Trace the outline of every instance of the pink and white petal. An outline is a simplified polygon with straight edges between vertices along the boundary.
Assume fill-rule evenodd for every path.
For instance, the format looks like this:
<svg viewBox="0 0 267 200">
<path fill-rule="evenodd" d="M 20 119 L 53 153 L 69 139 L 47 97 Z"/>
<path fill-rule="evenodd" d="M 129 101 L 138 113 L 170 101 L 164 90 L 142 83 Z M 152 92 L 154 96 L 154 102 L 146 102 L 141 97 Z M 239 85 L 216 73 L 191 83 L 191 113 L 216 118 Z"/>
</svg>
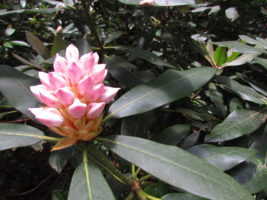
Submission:
<svg viewBox="0 0 267 200">
<path fill-rule="evenodd" d="M 44 90 L 44 87 L 41 83 L 40 85 L 32 86 L 30 86 L 30 89 L 31 91 L 38 100 L 41 101 L 40 92 L 40 91 Z"/>
<path fill-rule="evenodd" d="M 64 106 L 68 106 L 72 104 L 75 98 L 75 95 L 74 94 L 69 87 L 63 87 L 65 88 L 61 88 L 57 90 L 55 94 L 56 94 L 56 96 L 61 104 L 66 105 Z"/>
<path fill-rule="evenodd" d="M 108 87 L 107 85 L 104 89 L 104 93 L 102 95 L 99 99 L 99 101 L 107 103 L 111 101 L 115 96 L 120 89 L 121 88 Z"/>
<path fill-rule="evenodd" d="M 53 92 L 47 90 L 43 90 L 41 91 L 40 92 L 40 98 L 41 102 L 48 106 L 49 107 L 57 107 L 59 106 L 59 102 L 57 98 L 56 97 Z"/>
<path fill-rule="evenodd" d="M 93 53 L 95 64 L 95 65 L 98 64 L 99 60 L 99 55 L 97 53 Z"/>
<path fill-rule="evenodd" d="M 54 89 L 53 85 L 51 85 L 51 82 L 50 84 L 48 73 L 43 72 L 39 72 L 38 75 L 41 82 L 47 89 Z"/>
<path fill-rule="evenodd" d="M 66 74 L 67 68 L 67 60 L 63 57 L 58 54 L 57 53 L 54 63 L 53 67 L 54 65 L 54 71 L 60 73 Z"/>
<path fill-rule="evenodd" d="M 29 108 L 28 110 L 35 116 L 39 115 L 44 113 L 45 108 L 40 108 L 42 107 L 38 108 Z"/>
<path fill-rule="evenodd" d="M 83 75 L 82 70 L 78 64 L 77 62 L 71 62 L 68 64 L 67 71 L 69 79 L 70 80 L 72 84 L 76 84 L 82 79 Z"/>
<path fill-rule="evenodd" d="M 75 99 L 72 105 L 69 106 L 68 111 L 74 118 L 80 118 L 84 116 L 86 112 L 87 106 L 86 104 L 82 103 L 79 99 Z"/>
<path fill-rule="evenodd" d="M 62 73 L 50 72 L 48 75 L 49 81 L 54 88 L 57 89 L 63 87 L 68 86 L 68 83 L 67 82 L 61 74 Z"/>
<path fill-rule="evenodd" d="M 89 95 L 90 94 L 91 94 L 93 90 L 94 82 L 92 78 L 89 75 L 85 77 L 78 83 L 78 90 L 80 95 L 83 95 L 88 97 Z"/>
<path fill-rule="evenodd" d="M 95 59 L 93 53 L 94 52 L 89 52 L 91 53 L 85 54 L 82 56 L 81 57 L 79 61 L 79 63 L 83 71 L 83 73 L 85 76 L 89 74 L 93 71 L 93 68 L 95 64 Z"/>
<path fill-rule="evenodd" d="M 94 70 L 92 74 L 92 76 L 96 84 L 101 83 L 103 82 L 107 74 L 106 65 L 104 64 L 98 64 L 94 66 Z"/>
<path fill-rule="evenodd" d="M 102 113 L 104 109 L 106 104 L 103 102 L 99 103 L 90 103 L 88 106 L 87 117 L 90 119 L 94 119 L 100 116 Z"/>
<path fill-rule="evenodd" d="M 36 114 L 35 117 L 40 122 L 48 127 L 57 127 L 62 125 L 64 121 L 64 119 L 60 112 L 57 109 L 53 108 L 43 108 L 42 113 L 41 111 L 31 110 L 31 112 Z"/>
<path fill-rule="evenodd" d="M 69 63 L 70 62 L 74 62 L 72 61 L 78 62 L 79 58 L 79 52 L 77 48 L 77 47 L 72 44 L 71 44 L 67 47 L 66 52 L 66 57 Z"/>
<path fill-rule="evenodd" d="M 90 102 L 91 101 L 95 101 L 100 98 L 103 94 L 105 90 L 104 90 L 105 88 L 103 84 L 99 84 L 95 86 L 94 86 L 93 90 L 89 97 Z"/>
</svg>

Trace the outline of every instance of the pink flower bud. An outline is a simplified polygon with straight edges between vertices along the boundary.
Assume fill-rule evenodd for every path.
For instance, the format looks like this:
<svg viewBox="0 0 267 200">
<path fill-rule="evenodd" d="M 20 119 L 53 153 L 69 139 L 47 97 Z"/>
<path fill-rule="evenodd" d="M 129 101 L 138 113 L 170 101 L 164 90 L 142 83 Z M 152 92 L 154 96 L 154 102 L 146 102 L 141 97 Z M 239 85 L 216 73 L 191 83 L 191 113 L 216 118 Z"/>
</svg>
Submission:
<svg viewBox="0 0 267 200">
<path fill-rule="evenodd" d="M 63 87 L 65 88 L 61 88 L 56 91 L 56 95 L 60 103 L 64 105 L 68 106 L 72 104 L 75 98 L 75 96 L 69 87 Z"/>
<path fill-rule="evenodd" d="M 66 57 L 68 61 L 69 62 L 74 62 L 72 61 L 77 62 L 78 62 L 79 58 L 79 52 L 77 48 L 72 44 L 68 46 L 66 50 Z"/>
<path fill-rule="evenodd" d="M 57 127 L 62 125 L 64 121 L 64 119 L 60 112 L 55 108 L 30 108 L 29 110 L 34 114 L 36 119 L 48 127 Z"/>
<path fill-rule="evenodd" d="M 94 58 L 95 62 L 95 65 L 98 64 L 99 60 L 99 55 L 97 53 L 93 53 Z"/>
<path fill-rule="evenodd" d="M 44 89 L 45 90 L 40 90 L 40 96 L 41 102 L 45 104 L 49 107 L 58 107 L 59 105 L 58 99 L 57 99 L 53 93 L 54 92 L 49 91 Z"/>
<path fill-rule="evenodd" d="M 107 85 L 104 89 L 104 93 L 102 95 L 99 100 L 104 102 L 107 103 L 111 101 L 120 89 L 121 88 L 108 87 Z"/>
<path fill-rule="evenodd" d="M 81 69 L 77 63 L 78 62 L 70 62 L 67 67 L 67 71 L 69 79 L 70 80 L 72 84 L 77 84 L 82 78 L 83 74 Z"/>
<path fill-rule="evenodd" d="M 60 73 L 52 72 L 51 71 L 48 75 L 49 81 L 52 87 L 55 89 L 67 86 L 68 84 L 61 74 Z"/>
<path fill-rule="evenodd" d="M 31 91 L 39 101 L 42 101 L 40 95 L 40 91 L 45 89 L 44 88 L 44 87 L 41 83 L 40 85 L 32 86 L 30 86 L 30 89 Z"/>
<path fill-rule="evenodd" d="M 100 116 L 104 109 L 105 105 L 106 104 L 102 102 L 100 103 L 91 103 L 88 105 L 88 109 L 87 116 L 89 119 L 94 119 Z"/>
<path fill-rule="evenodd" d="M 92 92 L 88 97 L 88 99 L 91 101 L 95 101 L 100 98 L 103 94 L 104 92 L 104 88 L 105 88 L 103 84 L 99 84 L 95 86 L 94 87 Z"/>
<path fill-rule="evenodd" d="M 42 84 L 48 89 L 52 89 L 53 87 L 51 85 L 51 83 L 50 83 L 48 74 L 44 72 L 40 72 L 38 73 L 39 77 L 39 78 Z"/>
<path fill-rule="evenodd" d="M 83 103 L 78 99 L 75 99 L 72 105 L 69 106 L 68 111 L 74 118 L 80 118 L 84 116 L 86 112 L 87 105 Z"/>
<path fill-rule="evenodd" d="M 93 78 L 92 80 L 91 76 L 87 76 L 85 77 L 79 82 L 78 86 L 79 94 L 86 96 L 88 96 L 92 93 L 94 84 Z"/>
<path fill-rule="evenodd" d="M 85 76 L 90 74 L 93 70 L 93 68 L 95 64 L 95 58 L 93 54 L 93 52 L 89 52 L 91 53 L 85 54 L 80 58 L 79 62 L 83 69 L 83 73 Z"/>
<path fill-rule="evenodd" d="M 57 72 L 65 74 L 67 69 L 67 60 L 63 57 L 58 54 L 56 54 L 56 56 L 53 67 L 54 67 L 54 71 Z"/>
<path fill-rule="evenodd" d="M 94 66 L 94 70 L 92 74 L 92 76 L 94 80 L 95 83 L 97 84 L 103 82 L 107 74 L 106 65 L 104 64 L 99 64 Z"/>
</svg>

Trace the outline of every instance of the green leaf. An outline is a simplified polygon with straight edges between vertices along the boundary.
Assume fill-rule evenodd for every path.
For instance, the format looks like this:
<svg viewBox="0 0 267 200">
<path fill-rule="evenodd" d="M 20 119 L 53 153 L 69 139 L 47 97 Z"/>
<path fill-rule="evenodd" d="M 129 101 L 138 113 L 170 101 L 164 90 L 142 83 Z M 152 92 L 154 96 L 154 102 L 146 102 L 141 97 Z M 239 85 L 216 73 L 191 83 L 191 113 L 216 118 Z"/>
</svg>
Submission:
<svg viewBox="0 0 267 200">
<path fill-rule="evenodd" d="M 244 54 L 242 55 L 230 62 L 225 63 L 224 66 L 237 66 L 242 65 L 253 60 L 254 58 L 258 56 L 258 54 Z"/>
<path fill-rule="evenodd" d="M 28 116 L 32 119 L 34 119 L 33 115 L 29 112 L 28 108 L 32 108 L 37 107 L 38 103 L 37 99 L 34 97 L 29 88 L 31 85 L 35 85 L 39 83 L 37 79 L 30 77 L 15 69 L 9 66 L 5 65 L 0 65 L 0 92 L 7 98 L 8 102 L 21 112 Z"/>
<path fill-rule="evenodd" d="M 237 41 L 226 41 L 224 42 L 213 42 L 213 44 L 215 44 L 219 46 L 224 47 L 232 48 L 234 52 L 237 52 L 249 54 L 254 54 L 263 53 L 263 50 L 255 48 L 245 44 L 241 43 Z"/>
<path fill-rule="evenodd" d="M 27 40 L 35 51 L 44 58 L 46 59 L 50 57 L 50 55 L 49 51 L 46 46 L 45 46 L 41 40 L 32 33 L 28 31 L 25 31 L 26 35 L 26 38 Z"/>
<path fill-rule="evenodd" d="M 251 133 L 256 130 L 265 122 L 267 115 L 267 108 L 262 108 L 264 109 L 254 110 L 247 110 L 243 109 L 237 110 L 231 113 L 228 116 L 223 122 L 218 125 L 212 130 L 211 134 L 206 136 L 206 141 L 209 142 L 218 142 L 225 141 L 237 138 L 244 135 Z"/>
<path fill-rule="evenodd" d="M 179 6 L 190 5 L 195 4 L 195 1 L 193 0 L 155 0 L 155 6 Z M 130 5 L 140 5 L 141 0 L 118 0 L 122 3 Z"/>
<path fill-rule="evenodd" d="M 126 33 L 121 31 L 117 31 L 115 32 L 109 33 L 106 39 L 105 40 L 105 44 L 112 42 L 114 40 L 115 40 L 120 37 L 124 34 Z"/>
<path fill-rule="evenodd" d="M 147 50 L 142 49 L 138 48 L 122 46 L 116 46 L 115 49 L 128 53 L 136 57 L 141 58 L 145 60 L 150 63 L 160 66 L 165 66 L 171 68 L 175 68 L 174 66 L 168 63 L 157 56 L 153 53 Z"/>
<path fill-rule="evenodd" d="M 115 200 L 111 190 L 97 165 L 95 165 L 92 161 L 88 161 L 87 154 L 84 150 L 83 157 L 83 161 L 76 169 L 72 178 L 69 193 L 68 200 L 100 200 L 102 199 Z"/>
<path fill-rule="evenodd" d="M 98 138 L 104 145 L 124 159 L 136 165 L 156 177 L 174 186 L 189 192 L 209 199 L 220 200 L 251 200 L 254 198 L 233 179 L 205 161 L 177 147 L 161 144 L 144 139 L 127 136 L 110 136 L 105 138 Z"/>
<path fill-rule="evenodd" d="M 80 55 L 86 54 L 90 52 L 91 50 L 91 48 L 86 38 L 82 38 L 78 40 L 75 44 L 75 45 L 79 50 Z"/>
<path fill-rule="evenodd" d="M 128 117 L 124 119 L 123 120 L 121 126 L 121 134 L 124 135 L 140 137 L 145 138 L 149 138 L 150 133 L 149 131 L 153 118 L 153 116 L 151 112 L 150 112 L 142 114 Z"/>
<path fill-rule="evenodd" d="M 165 129 L 160 133 L 156 135 L 153 139 L 154 141 L 165 144 L 174 145 L 178 144 L 187 134 L 189 134 L 191 128 L 190 125 L 186 124 L 177 124 L 172 126 L 171 126 Z"/>
<path fill-rule="evenodd" d="M 220 83 L 219 87 L 220 86 L 228 91 L 233 93 L 237 95 L 241 98 L 248 101 L 258 104 L 263 105 L 265 104 L 266 97 L 263 96 L 258 93 L 253 89 L 250 87 L 243 85 L 236 81 L 232 79 L 225 76 L 219 76 L 215 79 Z"/>
<path fill-rule="evenodd" d="M 52 56 L 56 55 L 56 53 L 60 52 L 60 51 L 65 49 L 67 46 L 67 42 L 63 40 L 61 36 L 60 35 L 56 35 L 54 38 L 52 48 L 50 54 Z"/>
<path fill-rule="evenodd" d="M 240 54 L 239 52 L 232 52 L 230 56 L 228 57 L 227 58 L 226 62 L 230 62 L 236 59 Z"/>
<path fill-rule="evenodd" d="M 73 148 L 67 148 L 65 149 L 56 151 L 52 151 L 49 157 L 49 163 L 52 168 L 57 172 L 60 173 L 67 164 L 68 160 L 73 156 L 75 152 L 74 153 Z"/>
<path fill-rule="evenodd" d="M 224 171 L 230 169 L 244 161 L 245 161 L 256 155 L 256 151 L 252 149 L 248 149 L 239 147 L 218 147 L 211 145 L 205 144 L 203 145 L 198 145 L 193 147 L 189 149 L 189 153 L 190 152 L 205 160 L 211 164 Z"/>
<path fill-rule="evenodd" d="M 0 10 L 0 16 L 3 16 L 13 14 L 31 13 L 38 13 L 49 14 L 54 13 L 60 11 L 60 9 L 52 8 L 48 8 L 44 9 L 21 9 L 8 11 L 4 9 L 2 10 Z"/>
<path fill-rule="evenodd" d="M 252 63 L 256 63 L 262 66 L 267 70 L 267 59 L 257 57 L 257 59 L 256 57 Z"/>
<path fill-rule="evenodd" d="M 173 194 L 168 194 L 164 196 L 163 196 L 161 200 L 207 200 L 201 197 L 196 196 L 192 194 L 186 193 L 171 193 Z"/>
<path fill-rule="evenodd" d="M 44 136 L 43 132 L 33 127 L 21 124 L 7 123 L 1 123 L 0 126 L 0 150 L 4 150 L 14 148 L 28 146 L 35 144 L 39 142 L 48 138 L 50 137 Z"/>
<path fill-rule="evenodd" d="M 217 66 L 221 66 L 226 62 L 227 58 L 227 53 L 226 48 L 219 46 L 218 46 L 215 51 L 214 54 L 214 59 Z"/>
<path fill-rule="evenodd" d="M 149 83 L 137 86 L 129 91 L 111 105 L 110 110 L 109 109 L 110 115 L 107 117 L 116 117 L 118 118 L 137 114 L 152 110 L 163 105 L 173 102 L 188 96 L 193 92 L 201 88 L 205 84 L 213 77 L 216 72 L 217 71 L 213 68 L 202 67 L 183 71 L 169 70 L 150 82 Z"/>
</svg>

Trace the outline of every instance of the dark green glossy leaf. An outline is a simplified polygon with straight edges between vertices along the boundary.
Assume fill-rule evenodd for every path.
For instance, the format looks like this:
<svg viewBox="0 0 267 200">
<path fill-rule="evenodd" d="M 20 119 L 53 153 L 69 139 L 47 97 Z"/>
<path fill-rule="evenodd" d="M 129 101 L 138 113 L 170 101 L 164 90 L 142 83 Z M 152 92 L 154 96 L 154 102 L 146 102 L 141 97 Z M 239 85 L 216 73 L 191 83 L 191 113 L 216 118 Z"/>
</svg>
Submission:
<svg viewBox="0 0 267 200">
<path fill-rule="evenodd" d="M 200 88 L 205 84 L 213 77 L 216 72 L 216 70 L 212 68 L 203 67 L 201 68 L 197 68 L 184 71 L 169 70 L 165 72 L 165 73 L 146 84 L 140 85 L 132 89 L 121 97 L 116 101 L 112 104 L 109 111 L 110 113 L 109 117 L 124 117 L 141 113 L 152 110 L 163 105 L 173 102 L 188 96 L 189 95 Z"/>
<path fill-rule="evenodd" d="M 28 116 L 32 119 L 34 119 L 33 115 L 29 112 L 28 108 L 32 108 L 37 107 L 38 103 L 37 99 L 34 97 L 29 88 L 31 85 L 35 85 L 38 84 L 38 80 L 34 78 L 30 77 L 15 69 L 6 65 L 0 65 L 0 92 L 7 98 L 8 102 L 21 112 Z"/>
<path fill-rule="evenodd" d="M 230 114 L 224 121 L 215 127 L 212 131 L 210 135 L 207 135 L 206 140 L 208 142 L 218 142 L 225 141 L 237 138 L 244 135 L 251 133 L 259 128 L 265 122 L 267 115 L 267 108 L 261 108 L 263 109 L 255 110 L 247 110 L 243 109 L 237 110 L 231 113 Z"/>
<path fill-rule="evenodd" d="M 33 127 L 21 124 L 7 123 L 1 123 L 0 126 L 0 150 L 4 150 L 14 148 L 28 146 L 35 144 L 46 138 L 46 136 L 44 136 L 43 132 Z"/>
<path fill-rule="evenodd" d="M 57 172 L 60 173 L 67 164 L 69 159 L 74 155 L 74 152 L 72 148 L 67 148 L 65 149 L 51 152 L 50 156 L 49 157 L 49 163 L 52 168 Z"/>
<path fill-rule="evenodd" d="M 187 134 L 189 134 L 191 128 L 190 125 L 186 124 L 178 124 L 167 128 L 160 133 L 156 135 L 153 139 L 154 141 L 165 144 L 174 145 L 175 145 L 181 141 Z"/>
<path fill-rule="evenodd" d="M 76 46 L 79 50 L 79 54 L 81 55 L 89 53 L 91 51 L 91 47 L 88 42 L 86 38 L 82 38 L 75 43 Z"/>
<path fill-rule="evenodd" d="M 46 59 L 50 57 L 50 53 L 48 49 L 40 39 L 32 33 L 28 31 L 24 32 L 26 33 L 26 37 L 27 41 L 31 44 L 32 48 L 40 55 L 44 58 Z"/>
<path fill-rule="evenodd" d="M 251 157 L 255 156 L 256 152 L 255 150 L 238 147 L 218 147 L 211 145 L 206 144 L 202 145 L 198 145 L 193 147 L 189 149 L 190 152 L 205 160 L 211 164 L 224 171 L 230 169 L 244 161 L 251 158 Z"/>
<path fill-rule="evenodd" d="M 214 59 L 217 66 L 221 66 L 222 65 L 226 62 L 227 58 L 227 53 L 226 48 L 219 46 L 218 46 L 215 51 L 214 54 Z"/>
<path fill-rule="evenodd" d="M 252 63 L 256 63 L 262 66 L 267 70 L 267 59 L 257 57 L 257 59 L 256 57 Z"/>
<path fill-rule="evenodd" d="M 261 104 L 265 104 L 264 99 L 266 100 L 266 97 L 263 96 L 258 93 L 253 89 L 247 86 L 243 85 L 236 81 L 232 79 L 225 76 L 219 76 L 215 79 L 221 84 L 220 86 L 229 91 L 237 95 L 241 98 L 245 100 L 250 101 L 254 103 Z"/>
<path fill-rule="evenodd" d="M 124 119 L 123 120 L 121 126 L 121 134 L 124 135 L 140 137 L 145 138 L 149 138 L 149 134 L 150 134 L 149 130 L 152 122 L 153 116 L 151 112 L 147 113 L 128 117 Z"/>
<path fill-rule="evenodd" d="M 173 194 L 168 194 L 164 196 L 163 196 L 161 200 L 207 200 L 201 197 L 196 196 L 192 194 L 186 193 L 171 193 Z"/>
<path fill-rule="evenodd" d="M 87 155 L 85 152 L 83 155 L 83 162 L 76 168 L 73 176 L 71 182 L 69 193 L 68 200 L 98 200 L 103 199 L 115 200 L 115 199 L 110 188 L 109 187 L 98 166 L 91 161 L 87 159 Z"/>
<path fill-rule="evenodd" d="M 50 54 L 52 56 L 56 55 L 56 53 L 58 53 L 62 50 L 64 50 L 67 46 L 66 40 L 65 42 L 60 35 L 56 35 L 54 38 L 52 48 Z"/>
<path fill-rule="evenodd" d="M 241 43 L 237 41 L 227 41 L 223 42 L 214 42 L 214 44 L 219 45 L 217 46 L 232 48 L 234 52 L 237 52 L 249 54 L 254 54 L 263 53 L 263 50 L 255 48 L 245 44 Z"/>
<path fill-rule="evenodd" d="M 170 64 L 163 60 L 153 53 L 147 50 L 142 49 L 138 48 L 123 46 L 118 46 L 113 48 L 130 54 L 136 57 L 142 58 L 142 59 L 146 60 L 146 61 L 156 65 L 169 67 L 170 68 L 175 68 L 174 66 Z"/>
<path fill-rule="evenodd" d="M 105 138 L 97 138 L 111 150 L 123 158 L 136 165 L 158 178 L 174 186 L 203 197 L 216 200 L 251 200 L 254 198 L 233 179 L 205 161 L 177 147 L 162 144 L 139 138 L 127 136 L 110 136 Z"/>
<path fill-rule="evenodd" d="M 3 10 L 0 11 L 0 16 L 3 16 L 13 14 L 29 13 L 38 13 L 49 14 L 54 13 L 59 11 L 61 9 L 51 8 L 48 8 L 44 9 L 21 9 L 8 11 L 3 9 Z"/>
<path fill-rule="evenodd" d="M 195 1 L 193 0 L 155 0 L 155 6 L 179 6 L 190 5 L 195 4 Z M 140 5 L 141 0 L 118 0 L 122 3 L 132 5 Z"/>
<path fill-rule="evenodd" d="M 254 58 L 258 56 L 258 54 L 244 54 L 240 56 L 232 61 L 225 63 L 224 66 L 235 66 L 242 65 L 253 60 Z"/>
</svg>

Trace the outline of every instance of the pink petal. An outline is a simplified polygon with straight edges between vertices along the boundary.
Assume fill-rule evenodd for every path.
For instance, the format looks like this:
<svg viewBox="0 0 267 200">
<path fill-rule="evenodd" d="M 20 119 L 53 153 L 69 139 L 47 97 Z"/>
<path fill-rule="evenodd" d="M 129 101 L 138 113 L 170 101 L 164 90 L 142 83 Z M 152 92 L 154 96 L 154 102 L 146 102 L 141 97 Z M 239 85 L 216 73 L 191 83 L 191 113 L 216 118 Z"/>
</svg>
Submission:
<svg viewBox="0 0 267 200">
<path fill-rule="evenodd" d="M 54 70 L 55 72 L 59 72 L 65 74 L 67 69 L 67 60 L 63 57 L 58 54 L 57 53 L 54 63 L 53 67 L 54 65 Z"/>
<path fill-rule="evenodd" d="M 45 90 L 41 90 L 40 92 L 40 96 L 41 102 L 50 107 L 58 107 L 59 105 L 58 99 L 57 99 L 53 93 L 54 92 L 49 91 L 44 89 Z"/>
<path fill-rule="evenodd" d="M 94 87 L 92 92 L 89 96 L 89 100 L 94 101 L 95 101 L 101 97 L 103 95 L 104 91 L 105 88 L 103 84 L 99 84 L 95 86 Z"/>
<path fill-rule="evenodd" d="M 83 73 L 85 76 L 91 73 L 95 64 L 95 60 L 94 56 L 92 52 L 91 52 L 87 54 L 85 54 L 82 56 L 81 57 L 79 61 L 80 65 L 83 70 Z"/>
<path fill-rule="evenodd" d="M 81 69 L 77 63 L 78 62 L 70 62 L 68 65 L 67 69 L 68 75 L 69 78 L 72 84 L 77 84 L 82 78 L 83 74 Z"/>
<path fill-rule="evenodd" d="M 53 108 L 32 108 L 28 109 L 35 115 L 35 118 L 43 124 L 49 127 L 54 127 L 61 126 L 64 121 L 64 119 L 60 112 L 57 109 Z"/>
<path fill-rule="evenodd" d="M 67 82 L 60 73 L 52 72 L 51 71 L 48 75 L 49 81 L 53 87 L 55 89 L 56 89 L 67 86 L 68 85 Z"/>
<path fill-rule="evenodd" d="M 69 106 L 68 110 L 71 115 L 75 118 L 80 118 L 84 116 L 86 112 L 87 105 L 83 103 L 78 99 L 75 99 L 72 105 Z"/>
<path fill-rule="evenodd" d="M 63 87 L 65 88 L 61 88 L 56 91 L 56 96 L 61 104 L 68 106 L 72 104 L 75 98 L 75 95 L 74 94 L 69 87 Z"/>
<path fill-rule="evenodd" d="M 89 76 L 85 76 L 87 77 L 83 77 L 85 78 L 81 80 L 78 85 L 78 90 L 80 94 L 88 97 L 92 92 L 93 90 L 94 83 L 93 79 Z"/>
<path fill-rule="evenodd" d="M 145 5 L 154 6 L 155 4 L 155 0 L 142 0 L 140 3 L 140 5 Z"/>
<path fill-rule="evenodd" d="M 104 64 L 98 64 L 94 66 L 94 70 L 92 74 L 93 78 L 95 82 L 95 83 L 99 83 L 103 82 L 107 74 L 106 65 Z"/>
<path fill-rule="evenodd" d="M 50 82 L 49 79 L 49 77 L 47 73 L 43 72 L 39 72 L 39 74 L 38 72 L 39 78 L 42 84 L 48 89 L 53 89 L 53 87 Z"/>
<path fill-rule="evenodd" d="M 95 64 L 98 64 L 99 60 L 99 55 L 97 53 L 93 53 L 94 58 L 95 62 Z"/>
<path fill-rule="evenodd" d="M 106 86 L 104 89 L 104 93 L 103 94 L 99 99 L 99 100 L 104 102 L 107 103 L 111 101 L 120 89 L 121 88 L 115 88 Z"/>
<path fill-rule="evenodd" d="M 71 44 L 67 47 L 66 52 L 66 57 L 68 61 L 68 62 L 72 62 L 73 61 L 78 62 L 79 58 L 79 52 L 77 48 L 72 44 Z"/>
<path fill-rule="evenodd" d="M 32 86 L 30 86 L 30 89 L 31 91 L 34 95 L 39 101 L 42 101 L 40 95 L 40 91 L 45 89 L 44 88 L 44 87 L 41 83 L 40 85 Z"/>
<path fill-rule="evenodd" d="M 102 102 L 100 103 L 90 103 L 88 107 L 87 117 L 90 119 L 94 119 L 100 116 L 104 109 L 105 105 L 106 104 Z"/>
</svg>

